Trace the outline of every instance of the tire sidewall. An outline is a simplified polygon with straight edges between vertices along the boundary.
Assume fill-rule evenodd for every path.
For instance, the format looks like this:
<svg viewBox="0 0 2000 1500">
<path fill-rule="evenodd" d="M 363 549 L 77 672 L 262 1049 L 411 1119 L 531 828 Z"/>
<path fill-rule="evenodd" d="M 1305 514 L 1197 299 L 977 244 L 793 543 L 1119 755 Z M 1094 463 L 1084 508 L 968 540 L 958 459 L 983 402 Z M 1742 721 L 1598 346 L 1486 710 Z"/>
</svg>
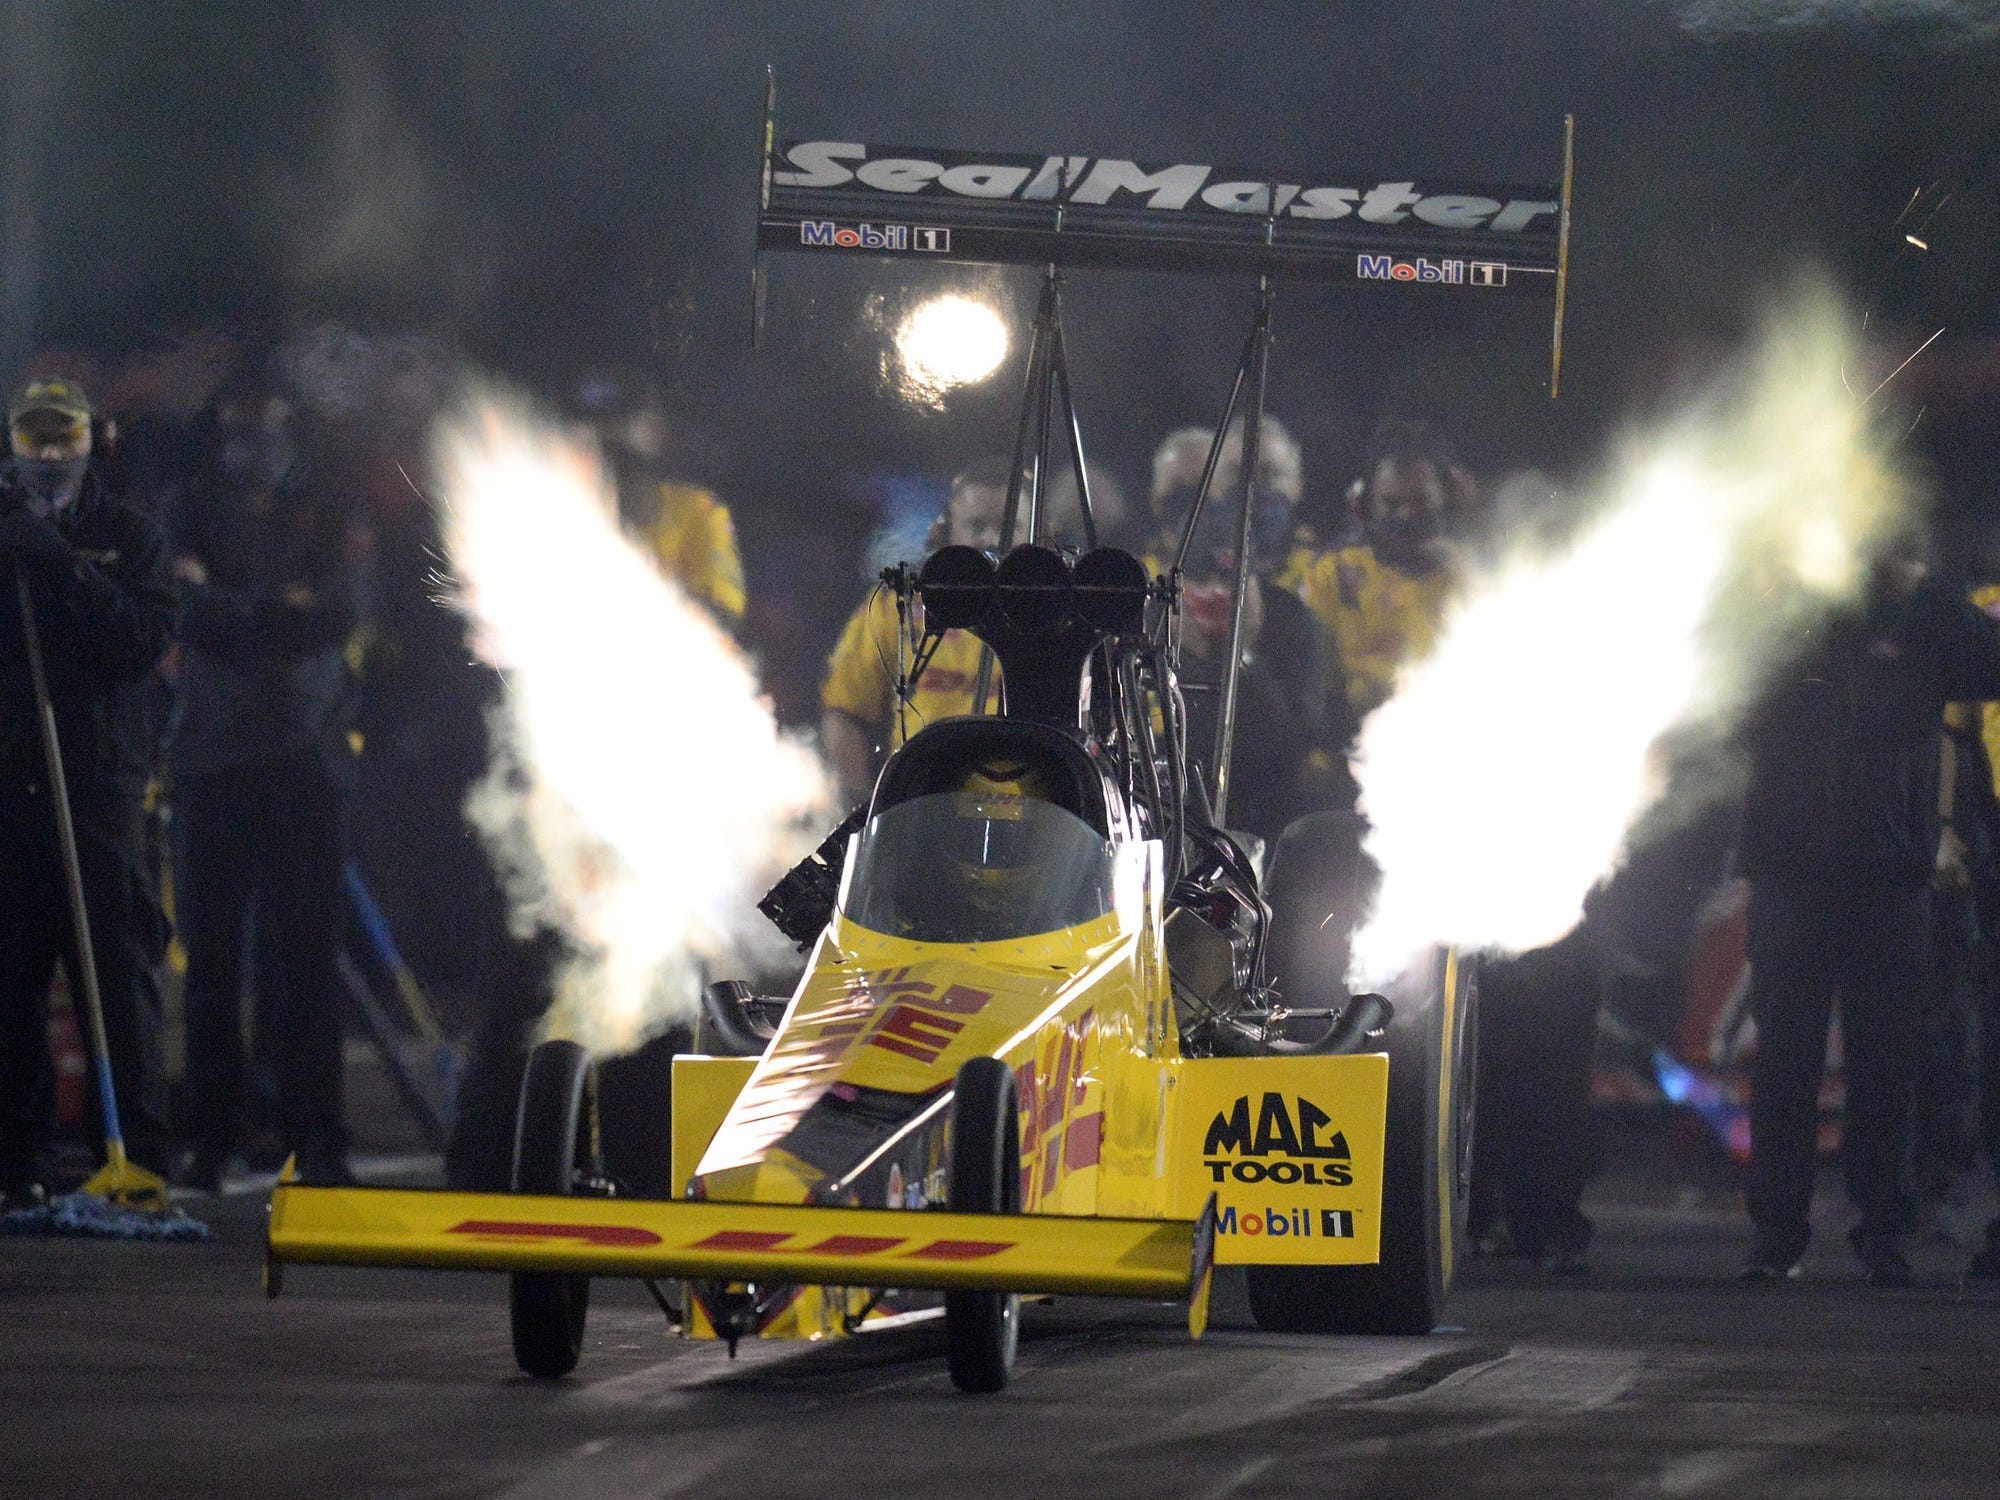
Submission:
<svg viewBox="0 0 2000 1500">
<path fill-rule="evenodd" d="M 1393 1233 L 1406 1265 L 1420 1262 L 1426 1270 L 1422 1309 L 1411 1302 L 1411 1322 L 1439 1320 L 1463 1255 L 1469 1201 L 1471 1140 L 1476 1106 L 1473 1077 L 1478 1021 L 1475 959 L 1435 948 L 1415 976 L 1420 980 L 1408 995 L 1413 1007 L 1410 1031 L 1392 1039 L 1391 1057 L 1389 1154 L 1397 1161 L 1393 1173 L 1385 1160 L 1384 1203 L 1384 1264 L 1389 1263 L 1388 1241 Z M 1421 1182 L 1422 1205 L 1408 1204 L 1404 1189 Z M 1421 1134 L 1414 1139 L 1407 1123 L 1421 1120 Z M 1421 1086 L 1422 1099 L 1410 1098 L 1412 1085 Z"/>
<path fill-rule="evenodd" d="M 1447 1288 L 1445 1268 L 1449 1223 L 1441 1197 L 1446 1157 L 1440 1147 L 1441 1080 L 1444 1075 L 1450 1018 L 1445 992 L 1445 960 L 1435 951 L 1413 969 L 1408 986 L 1394 1001 L 1397 1013 L 1388 1035 L 1390 1069 L 1384 1161 L 1381 1260 L 1398 1310 L 1396 1322 L 1413 1327 L 1434 1323 Z"/>
<path fill-rule="evenodd" d="M 1451 955 L 1439 948 L 1418 961 L 1388 992 L 1395 1012 L 1382 1040 L 1389 1067 L 1383 1160 L 1379 1260 L 1373 1265 L 1321 1267 L 1248 1266 L 1252 1312 L 1265 1328 L 1292 1332 L 1419 1334 L 1430 1331 L 1440 1319 L 1462 1240 L 1466 1209 L 1467 1111 L 1458 1107 L 1469 1076 L 1476 1019 L 1469 971 L 1461 958 L 1454 988 Z M 1456 1077 L 1448 1093 L 1443 1082 Z"/>
<path fill-rule="evenodd" d="M 517 1118 L 514 1159 L 510 1179 L 514 1192 L 569 1197 L 574 1187 L 591 1066 L 586 1050 L 571 1041 L 547 1041 L 534 1048 L 524 1074 Z M 569 1374 L 579 1359 L 588 1306 L 589 1277 L 565 1273 L 518 1272 L 510 1279 L 510 1317 L 516 1360 L 526 1373 L 543 1379 Z M 583 1163 L 595 1171 L 596 1162 Z"/>
<path fill-rule="evenodd" d="M 957 1074 L 952 1108 L 947 1208 L 954 1213 L 1016 1213 L 1021 1205 L 1018 1101 L 1012 1069 L 996 1058 L 970 1059 Z M 1003 1292 L 961 1291 L 945 1294 L 948 1361 L 954 1383 L 967 1392 L 992 1392 L 1004 1388 L 1014 1359 L 1019 1330 L 1019 1297 Z"/>
<path fill-rule="evenodd" d="M 571 1192 L 577 1160 L 576 1143 L 583 1116 L 583 1101 L 590 1066 L 587 1052 L 577 1043 L 557 1040 L 540 1043 L 532 1051 L 524 1074 L 516 1122 L 514 1155 L 510 1179 L 512 1192 L 567 1196 Z M 552 1105 L 556 1118 L 549 1119 Z"/>
</svg>

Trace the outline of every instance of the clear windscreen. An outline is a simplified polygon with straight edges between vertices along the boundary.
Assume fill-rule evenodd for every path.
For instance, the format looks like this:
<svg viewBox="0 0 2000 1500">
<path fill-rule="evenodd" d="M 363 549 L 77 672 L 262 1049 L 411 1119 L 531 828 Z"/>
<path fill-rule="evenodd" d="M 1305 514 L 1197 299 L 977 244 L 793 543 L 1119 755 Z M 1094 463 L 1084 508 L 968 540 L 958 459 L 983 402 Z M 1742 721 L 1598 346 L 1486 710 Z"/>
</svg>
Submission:
<svg viewBox="0 0 2000 1500">
<path fill-rule="evenodd" d="M 966 943 L 1021 937 L 1061 930 L 1102 917 L 1113 909 L 1113 856 L 1110 844 L 1079 817 L 1050 803 L 1018 796 L 962 792 L 928 795 L 896 805 L 868 823 L 859 837 L 846 890 L 844 915 L 871 931 L 923 941 Z"/>
</svg>

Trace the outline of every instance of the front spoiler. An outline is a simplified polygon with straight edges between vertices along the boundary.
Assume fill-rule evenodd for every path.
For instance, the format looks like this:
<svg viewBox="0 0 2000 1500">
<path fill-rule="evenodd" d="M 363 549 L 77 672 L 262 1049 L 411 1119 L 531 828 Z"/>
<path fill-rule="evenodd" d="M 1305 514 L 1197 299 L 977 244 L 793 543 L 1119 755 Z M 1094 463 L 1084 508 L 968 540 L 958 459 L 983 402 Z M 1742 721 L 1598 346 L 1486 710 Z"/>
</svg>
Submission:
<svg viewBox="0 0 2000 1500">
<path fill-rule="evenodd" d="M 306 1263 L 752 1282 L 764 1284 L 993 1291 L 1188 1300 L 1190 1331 L 1198 1338 L 1206 1325 L 1217 1215 L 1213 1196 L 1195 1221 L 982 1214 L 721 1202 L 634 1200 L 367 1188 L 320 1188 L 281 1182 L 272 1194 L 267 1236 L 268 1286 L 276 1296 L 279 1266 Z"/>
</svg>

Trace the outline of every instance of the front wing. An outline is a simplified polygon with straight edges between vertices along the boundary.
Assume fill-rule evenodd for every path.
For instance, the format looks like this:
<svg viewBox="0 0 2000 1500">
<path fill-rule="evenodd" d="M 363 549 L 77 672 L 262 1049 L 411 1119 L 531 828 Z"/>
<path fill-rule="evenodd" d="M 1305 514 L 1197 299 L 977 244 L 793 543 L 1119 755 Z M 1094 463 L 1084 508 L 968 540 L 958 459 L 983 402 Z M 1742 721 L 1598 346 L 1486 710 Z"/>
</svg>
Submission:
<svg viewBox="0 0 2000 1500">
<path fill-rule="evenodd" d="M 281 1181 L 273 1192 L 267 1238 L 270 1285 L 275 1296 L 279 1266 L 304 1263 L 529 1272 L 878 1288 L 955 1289 L 1188 1300 L 1190 1331 L 1198 1338 L 1205 1327 L 1214 1255 L 1216 1212 L 1212 1196 L 1194 1221 L 982 1214 L 717 1202 L 558 1197 L 366 1188 L 316 1188 Z"/>
</svg>

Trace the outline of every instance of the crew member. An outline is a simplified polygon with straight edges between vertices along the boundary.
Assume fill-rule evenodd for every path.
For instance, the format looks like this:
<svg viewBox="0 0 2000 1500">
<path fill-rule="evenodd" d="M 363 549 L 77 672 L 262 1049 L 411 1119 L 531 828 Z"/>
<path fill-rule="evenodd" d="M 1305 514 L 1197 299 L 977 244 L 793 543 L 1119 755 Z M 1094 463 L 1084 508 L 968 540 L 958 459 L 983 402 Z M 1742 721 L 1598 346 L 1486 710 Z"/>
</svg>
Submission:
<svg viewBox="0 0 2000 1500">
<path fill-rule="evenodd" d="M 1097 461 L 1087 463 L 1092 514 L 1098 545 L 1133 550 L 1142 548 L 1151 540 L 1155 522 L 1143 504 L 1135 506 L 1115 475 Z M 1082 516 L 1082 496 L 1073 468 L 1063 468 L 1046 488 L 1044 541 L 1081 552 L 1087 550 L 1088 538 Z"/>
<path fill-rule="evenodd" d="M 622 519 L 646 544 L 664 573 L 728 627 L 740 625 L 747 604 L 744 571 L 733 520 L 727 507 L 707 488 L 664 476 L 663 467 L 667 445 L 666 419 L 655 400 L 645 396 L 621 412 L 608 395 L 593 404 L 597 435 L 617 479 Z"/>
<path fill-rule="evenodd" d="M 663 572 L 679 581 L 692 597 L 705 604 L 727 627 L 740 624 L 747 604 L 744 574 L 732 517 L 727 507 L 709 490 L 693 485 L 661 480 L 653 485 L 659 506 L 645 537 Z"/>
<path fill-rule="evenodd" d="M 148 775 L 146 679 L 166 651 L 174 613 L 160 539 L 143 515 L 110 490 L 101 476 L 102 432 L 81 389 L 67 380 L 43 379 L 26 384 L 9 405 L 9 457 L 0 471 L 0 914 L 0 1206 L 17 1207 L 40 1199 L 54 1120 L 54 1076 L 47 1043 L 47 995 L 59 958 L 79 1007 L 83 992 L 49 768 L 45 760 L 16 579 L 26 581 L 55 715 L 125 1144 L 135 1162 L 163 1168 L 166 1139 L 157 1052 L 158 1002 L 154 964 L 164 928 L 142 860 L 141 803 Z"/>
<path fill-rule="evenodd" d="M 1478 1036 L 1479 1127 L 1476 1131 L 1469 1235 L 1475 1244 L 1492 1243 L 1503 1222 L 1513 1250 L 1556 1274 L 1575 1275 L 1588 1271 L 1587 1251 L 1595 1228 L 1581 1208 L 1582 1195 L 1598 1164 L 1591 1094 L 1592 1061 L 1605 968 L 1589 920 L 1555 944 L 1482 965 L 1479 978 L 1481 1018 Z"/>
<path fill-rule="evenodd" d="M 1926 1000 L 1928 898 L 1940 844 L 1939 745 L 1946 702 L 2000 697 L 2000 624 L 1931 582 L 1913 548 L 1878 564 L 1862 604 L 1827 621 L 1767 693 L 1746 728 L 1751 777 L 1745 804 L 1741 860 L 1751 886 L 1748 945 L 1758 1049 L 1752 1073 L 1750 1211 L 1757 1238 L 1743 1272 L 1746 1281 L 1793 1278 L 1809 1241 L 1819 1092 L 1834 994 L 1840 995 L 1847 1086 L 1842 1155 L 1848 1191 L 1861 1213 L 1850 1240 L 1874 1285 L 1907 1285 L 1913 1274 L 1899 1242 L 1912 1220 L 1907 1161 L 1918 1017 Z"/>
<path fill-rule="evenodd" d="M 1288 530 L 1282 535 L 1259 535 L 1260 564 L 1276 554 L 1280 563 L 1274 575 L 1290 588 L 1311 557 L 1302 547 L 1297 521 L 1304 489 L 1303 459 L 1299 445 L 1281 419 L 1267 413 L 1262 417 L 1256 478 L 1257 514 L 1267 519 L 1281 515 Z M 1159 532 L 1154 550 L 1171 557 L 1196 496 L 1214 437 L 1214 428 L 1194 426 L 1175 430 L 1162 440 L 1154 455 L 1150 503 Z M 1241 426 L 1239 422 L 1225 445 L 1210 487 L 1208 506 L 1222 510 L 1234 510 L 1241 463 Z"/>
<path fill-rule="evenodd" d="M 1251 546 L 1226 815 L 1227 826 L 1274 844 L 1289 824 L 1311 814 L 1352 810 L 1356 790 L 1346 763 L 1354 725 L 1343 694 L 1329 692 L 1328 683 L 1339 681 L 1339 667 L 1328 661 L 1323 635 L 1303 601 L 1276 581 L 1288 564 L 1297 484 L 1260 482 L 1252 487 Z M 1212 776 L 1232 620 L 1239 523 L 1235 474 L 1240 457 L 1230 445 L 1189 547 L 1183 577 L 1181 680 L 1186 696 L 1189 758 Z M 1269 469 L 1295 478 L 1299 468 L 1294 444 Z"/>
<path fill-rule="evenodd" d="M 169 758 L 177 835 L 177 912 L 188 960 L 185 997 L 192 1148 L 178 1173 L 182 1185 L 214 1191 L 236 1146 L 246 1101 L 240 1008 L 247 943 L 255 941 L 257 979 L 279 991 L 258 998 L 270 1028 L 257 1047 L 277 1076 L 280 1133 L 306 1181 L 350 1181 L 343 1116 L 342 1007 L 336 963 L 344 922 L 345 803 L 352 779 L 353 691 L 344 649 L 361 616 L 355 526 L 305 463 L 295 409 L 279 384 L 253 371 L 230 382 L 205 416 L 204 466 L 174 516 L 171 565 L 183 602 L 183 640 Z"/>
<path fill-rule="evenodd" d="M 912 619 L 899 623 L 895 598 L 887 588 L 876 588 L 849 619 L 830 658 L 822 696 L 822 739 L 841 791 L 851 804 L 867 798 L 878 758 L 930 722 L 973 712 L 984 647 L 969 631 L 947 630 L 907 703 L 898 702 L 895 688 L 899 659 L 907 666 L 922 635 L 921 608 L 912 600 Z M 976 462 L 954 477 L 945 511 L 934 526 L 927 546 L 964 545 L 990 550 L 1000 547 L 1011 464 L 996 456 Z M 997 660 L 991 663 L 987 712 L 999 709 L 1001 684 Z"/>
<path fill-rule="evenodd" d="M 1991 985 L 1990 930 L 1996 871 L 1994 834 L 1999 828 L 1991 768 L 1979 732 L 1979 704 L 1953 704 L 1946 713 L 1939 771 L 1939 812 L 1942 829 L 1932 890 L 1929 937 L 1929 1003 L 1913 1022 L 1919 1037 L 1910 1161 L 1919 1222 L 1947 1212 L 1958 1183 L 1971 1168 L 1977 1153 L 1975 1142 L 1979 1007 Z"/>
<path fill-rule="evenodd" d="M 1356 913 L 1366 879 L 1348 755 L 1355 723 L 1319 623 L 1283 580 L 1298 567 L 1297 506 L 1304 485 L 1299 448 L 1279 420 L 1266 414 L 1261 424 L 1256 480 L 1251 487 L 1251 555 L 1225 822 L 1232 831 L 1255 836 L 1269 851 L 1271 923 L 1265 951 L 1267 977 L 1290 1004 L 1308 1007 L 1343 1000 L 1350 926 L 1327 915 Z M 1211 782 L 1233 608 L 1242 449 L 1240 423 L 1224 444 L 1184 566 L 1181 677 L 1186 696 L 1188 756 L 1206 786 Z M 1184 428 L 1168 435 L 1155 452 L 1153 496 L 1161 527 L 1156 553 L 1171 558 L 1186 524 L 1214 438 L 1214 429 Z"/>
<path fill-rule="evenodd" d="M 1941 883 L 1948 887 L 1947 906 L 1955 899 L 1964 907 L 1965 925 L 1972 929 L 1970 951 L 1960 951 L 1960 974 L 1969 995 L 1977 1046 L 1974 1077 L 1979 1142 L 1990 1169 L 2000 1173 L 2000 703 L 1988 701 L 1974 710 L 1968 705 L 1957 706 L 1947 720 L 1948 769 L 1955 770 L 1955 797 L 1944 811 L 1949 825 L 1939 857 Z M 1986 1225 L 1983 1243 L 1970 1259 L 1967 1274 L 1978 1279 L 2000 1279 L 2000 1217 Z M 1990 615 L 2000 614 L 2000 585 L 1987 585 L 1973 592 L 1973 603 Z"/>
<path fill-rule="evenodd" d="M 1367 473 L 1348 492 L 1364 532 L 1362 542 L 1297 562 L 1288 577 L 1324 626 L 1356 716 L 1364 716 L 1389 697 L 1399 670 L 1431 651 L 1454 579 L 1447 552 L 1450 529 L 1473 509 L 1476 487 L 1439 439 L 1419 424 L 1395 422 L 1378 429 Z"/>
</svg>

